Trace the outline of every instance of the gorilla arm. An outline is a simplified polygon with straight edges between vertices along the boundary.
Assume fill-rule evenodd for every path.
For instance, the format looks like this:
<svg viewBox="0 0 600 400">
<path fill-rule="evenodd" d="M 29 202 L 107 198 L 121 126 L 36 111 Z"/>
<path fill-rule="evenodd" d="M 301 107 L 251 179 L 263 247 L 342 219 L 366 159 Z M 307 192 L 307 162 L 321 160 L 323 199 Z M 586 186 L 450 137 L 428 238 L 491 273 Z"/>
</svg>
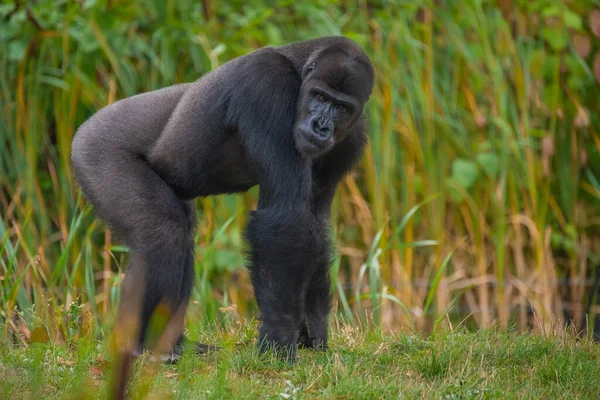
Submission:
<svg viewBox="0 0 600 400">
<path fill-rule="evenodd" d="M 311 159 L 303 158 L 296 148 L 292 133 L 301 81 L 289 59 L 269 50 L 251 56 L 240 70 L 239 85 L 230 100 L 227 119 L 231 125 L 239 126 L 239 133 L 251 165 L 257 172 L 260 188 L 258 209 L 252 213 L 245 236 L 250 246 L 249 257 L 249 268 L 257 302 L 261 312 L 261 325 L 259 337 L 259 345 L 262 351 L 273 345 L 277 349 L 283 350 L 284 356 L 293 359 L 304 309 L 304 296 L 313 267 L 318 264 L 317 260 L 325 256 L 315 215 L 311 211 L 312 182 Z"/>
</svg>

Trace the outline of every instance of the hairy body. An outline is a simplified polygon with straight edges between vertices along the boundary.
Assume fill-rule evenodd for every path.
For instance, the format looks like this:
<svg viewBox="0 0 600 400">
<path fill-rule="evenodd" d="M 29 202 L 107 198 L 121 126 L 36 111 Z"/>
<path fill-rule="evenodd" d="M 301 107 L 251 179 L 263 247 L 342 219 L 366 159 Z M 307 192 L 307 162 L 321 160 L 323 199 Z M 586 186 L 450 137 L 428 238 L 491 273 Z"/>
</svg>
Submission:
<svg viewBox="0 0 600 400">
<path fill-rule="evenodd" d="M 191 199 L 218 194 L 243 192 L 256 185 L 260 188 L 258 208 L 251 213 L 245 237 L 249 245 L 248 266 L 261 316 L 259 344 L 262 351 L 272 346 L 283 351 L 285 357 L 293 360 L 297 343 L 314 348 L 327 348 L 327 320 L 330 308 L 329 266 L 333 249 L 328 230 L 331 203 L 338 182 L 360 158 L 367 140 L 363 110 L 373 88 L 373 69 L 367 56 L 354 42 L 342 37 L 329 37 L 272 48 L 264 48 L 233 60 L 193 82 L 174 86 L 124 99 L 100 110 L 78 129 L 72 147 L 72 163 L 77 182 L 99 216 L 110 225 L 132 250 L 132 257 L 123 284 L 120 313 L 122 319 L 135 314 L 139 324 L 134 347 L 138 351 L 151 346 L 146 335 L 150 318 L 160 304 L 167 308 L 171 326 L 161 339 L 176 357 L 182 336 L 183 318 L 192 291 L 195 214 Z"/>
</svg>

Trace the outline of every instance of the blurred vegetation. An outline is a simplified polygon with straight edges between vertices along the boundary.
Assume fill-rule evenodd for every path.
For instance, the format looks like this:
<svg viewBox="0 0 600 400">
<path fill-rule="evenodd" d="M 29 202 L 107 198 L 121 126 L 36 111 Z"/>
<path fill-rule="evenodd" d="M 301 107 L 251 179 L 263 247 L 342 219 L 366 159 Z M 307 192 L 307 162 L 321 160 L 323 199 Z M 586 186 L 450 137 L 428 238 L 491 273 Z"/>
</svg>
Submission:
<svg viewBox="0 0 600 400">
<path fill-rule="evenodd" d="M 515 324 L 520 328 L 546 331 L 558 323 L 571 322 L 583 331 L 597 319 L 600 252 L 600 1 L 506 0 L 425 1 L 318 1 L 115 0 L 32 0 L 0 3 L 0 320 L 5 332 L 27 341 L 65 340 L 75 333 L 102 333 L 109 326 L 128 252 L 94 216 L 74 185 L 69 165 L 71 140 L 78 126 L 98 109 L 121 98 L 181 82 L 192 81 L 229 60 L 266 45 L 277 45 L 324 35 L 345 35 L 359 42 L 371 56 L 378 75 L 374 94 L 367 107 L 372 142 L 358 168 L 340 185 L 333 210 L 340 255 L 332 270 L 337 312 L 353 324 L 373 323 L 390 330 L 405 327 L 426 331 L 436 324 L 464 324 L 469 327 Z M 200 199 L 196 263 L 197 277 L 187 325 L 209 321 L 227 325 L 253 315 L 256 309 L 242 255 L 241 231 L 256 200 L 257 188 L 245 195 Z"/>
</svg>

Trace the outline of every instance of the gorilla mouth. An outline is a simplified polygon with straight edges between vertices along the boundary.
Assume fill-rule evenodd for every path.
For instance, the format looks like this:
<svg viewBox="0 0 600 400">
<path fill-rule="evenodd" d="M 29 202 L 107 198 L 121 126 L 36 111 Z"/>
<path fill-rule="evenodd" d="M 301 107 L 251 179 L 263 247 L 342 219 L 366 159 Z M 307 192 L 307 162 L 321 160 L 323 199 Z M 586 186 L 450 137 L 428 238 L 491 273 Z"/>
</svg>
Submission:
<svg viewBox="0 0 600 400">
<path fill-rule="evenodd" d="M 313 137 L 309 137 L 308 140 L 309 143 L 315 146 L 320 147 L 319 145 Z"/>
<path fill-rule="evenodd" d="M 297 146 L 300 152 L 308 156 L 316 156 L 325 153 L 330 147 L 330 143 L 320 141 L 311 134 L 300 130 L 299 133 L 300 138 L 299 142 Z"/>
</svg>

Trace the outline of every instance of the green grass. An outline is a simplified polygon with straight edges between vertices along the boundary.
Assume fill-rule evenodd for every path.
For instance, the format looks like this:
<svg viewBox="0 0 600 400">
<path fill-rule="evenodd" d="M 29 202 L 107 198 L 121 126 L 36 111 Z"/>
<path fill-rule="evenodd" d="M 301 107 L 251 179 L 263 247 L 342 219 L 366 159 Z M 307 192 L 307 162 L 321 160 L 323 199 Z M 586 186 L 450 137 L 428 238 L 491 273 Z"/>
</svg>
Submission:
<svg viewBox="0 0 600 400">
<path fill-rule="evenodd" d="M 543 337 L 506 330 L 482 330 L 474 334 L 463 330 L 436 334 L 426 339 L 409 333 L 387 334 L 374 330 L 364 332 L 339 323 L 332 329 L 331 348 L 325 354 L 301 349 L 295 366 L 289 366 L 270 359 L 259 359 L 254 349 L 255 324 L 241 324 L 236 328 L 201 335 L 200 339 L 222 345 L 224 350 L 207 356 L 185 355 L 176 366 L 153 363 L 146 355 L 136 362 L 130 388 L 131 398 L 176 398 L 180 399 L 211 398 L 354 398 L 363 399 L 386 398 L 438 398 L 442 399 L 499 398 L 595 399 L 600 396 L 598 373 L 600 366 L 600 346 L 565 333 Z M 71 348 L 47 343 L 15 348 L 0 347 L 0 397 L 8 399 L 104 398 L 109 387 L 110 365 L 106 342 L 81 339 Z"/>
</svg>

